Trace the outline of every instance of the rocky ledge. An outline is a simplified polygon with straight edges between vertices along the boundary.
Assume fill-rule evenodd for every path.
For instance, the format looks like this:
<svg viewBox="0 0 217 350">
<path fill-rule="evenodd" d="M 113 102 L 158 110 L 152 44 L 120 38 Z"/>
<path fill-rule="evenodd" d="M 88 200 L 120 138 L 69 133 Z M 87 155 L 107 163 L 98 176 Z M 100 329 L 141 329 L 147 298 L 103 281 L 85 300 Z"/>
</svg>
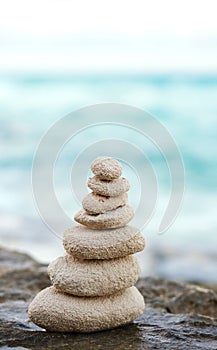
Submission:
<svg viewBox="0 0 217 350">
<path fill-rule="evenodd" d="M 1 333 L 0 344 L 1 349 L 49 349 L 96 349 L 124 349 L 196 349 L 217 349 L 217 295 L 214 290 L 188 284 L 169 281 L 159 278 L 150 277 L 138 280 L 137 286 L 144 297 L 147 305 L 143 315 L 131 324 L 116 329 L 89 334 L 72 334 L 47 332 L 36 326 L 28 320 L 27 309 L 29 303 L 38 291 L 50 285 L 49 279 L 47 275 L 47 267 L 36 262 L 27 255 L 0 248 L 0 329 Z"/>
</svg>

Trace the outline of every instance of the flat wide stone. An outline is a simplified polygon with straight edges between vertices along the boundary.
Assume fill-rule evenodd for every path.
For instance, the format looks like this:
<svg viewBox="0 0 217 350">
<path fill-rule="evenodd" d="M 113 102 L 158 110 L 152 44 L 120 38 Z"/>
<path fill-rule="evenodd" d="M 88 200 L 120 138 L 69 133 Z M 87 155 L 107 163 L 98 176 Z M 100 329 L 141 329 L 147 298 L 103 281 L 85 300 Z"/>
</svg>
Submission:
<svg viewBox="0 0 217 350">
<path fill-rule="evenodd" d="M 138 252 L 143 250 L 145 246 L 145 240 L 144 238 L 138 229 L 131 226 L 126 226 L 121 228 L 115 229 L 99 230 L 91 229 L 81 225 L 77 225 L 65 231 L 63 237 L 63 244 L 66 251 L 71 254 L 75 257 L 83 259 L 110 259 L 122 257 Z"/>
<path fill-rule="evenodd" d="M 88 227 L 100 229 L 100 228 L 104 229 L 109 228 L 116 228 L 124 226 L 130 222 L 134 215 L 134 211 L 132 207 L 128 204 L 121 207 L 119 207 L 113 210 L 111 210 L 102 214 L 92 215 L 88 214 L 84 209 L 82 209 L 77 213 L 75 214 L 74 219 L 77 222 Z"/>
<path fill-rule="evenodd" d="M 61 293 L 53 286 L 45 289 L 38 293 L 37 295 L 30 305 L 28 311 L 30 320 L 32 321 L 37 325 L 50 331 L 65 332 L 92 332 L 116 327 L 130 322 L 142 314 L 145 306 L 143 297 L 135 287 L 131 287 L 110 296 L 100 297 L 79 297 L 67 294 Z"/>
<path fill-rule="evenodd" d="M 125 288 L 133 286 L 137 281 L 140 271 L 139 265 L 136 258 L 132 255 L 121 258 L 105 260 L 82 260 L 74 258 L 72 255 L 66 255 L 58 258 L 49 264 L 48 273 L 52 283 L 58 290 L 67 293 L 78 296 L 101 296 L 113 294 Z"/>
</svg>

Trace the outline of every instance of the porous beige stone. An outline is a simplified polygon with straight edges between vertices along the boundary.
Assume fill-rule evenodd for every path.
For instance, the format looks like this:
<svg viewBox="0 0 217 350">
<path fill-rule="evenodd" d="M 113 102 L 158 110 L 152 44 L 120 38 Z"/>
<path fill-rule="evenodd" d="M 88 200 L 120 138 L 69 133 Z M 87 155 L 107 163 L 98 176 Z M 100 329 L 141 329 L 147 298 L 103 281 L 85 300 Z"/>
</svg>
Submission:
<svg viewBox="0 0 217 350">
<path fill-rule="evenodd" d="M 114 197 L 126 192 L 130 189 L 130 185 L 127 179 L 122 177 L 111 181 L 106 180 L 102 180 L 97 176 L 93 176 L 95 177 L 89 178 L 88 183 L 87 183 L 89 188 L 95 193 L 104 196 L 109 196 Z"/>
<path fill-rule="evenodd" d="M 71 254 L 75 257 L 83 259 L 110 259 L 122 257 L 138 252 L 143 250 L 145 246 L 145 240 L 144 238 L 138 229 L 131 226 L 127 226 L 115 229 L 99 230 L 91 229 L 81 225 L 77 225 L 65 231 L 63 237 L 63 244 L 66 251 Z"/>
<path fill-rule="evenodd" d="M 132 255 L 121 258 L 105 260 L 83 260 L 74 258 L 72 255 L 66 255 L 58 258 L 49 264 L 48 273 L 52 283 L 59 291 L 78 296 L 100 296 L 113 294 L 125 288 L 133 286 L 137 281 L 140 271 L 139 265 L 136 258 Z"/>
<path fill-rule="evenodd" d="M 77 222 L 88 227 L 93 228 L 99 229 L 102 228 L 115 228 L 124 226 L 132 219 L 134 215 L 134 211 L 132 207 L 128 204 L 110 211 L 108 211 L 102 214 L 92 215 L 88 214 L 84 209 L 82 209 L 77 213 L 75 214 L 74 219 Z"/>
<path fill-rule="evenodd" d="M 88 214 L 99 214 L 107 212 L 115 209 L 126 204 L 127 204 L 128 197 L 127 193 L 120 194 L 119 196 L 113 197 L 107 197 L 95 194 L 94 192 L 90 193 L 83 199 L 82 204 L 83 207 Z"/>
<path fill-rule="evenodd" d="M 110 157 L 99 157 L 95 159 L 91 165 L 91 169 L 93 173 L 103 180 L 111 180 L 116 179 L 120 177 L 122 173 L 122 167 L 120 163 L 117 160 Z"/>
<path fill-rule="evenodd" d="M 135 287 L 131 287 L 110 296 L 98 297 L 81 297 L 73 296 L 68 294 L 60 293 L 56 288 L 52 286 L 41 291 L 35 298 L 30 305 L 28 311 L 30 320 L 39 326 L 50 331 L 67 332 L 89 332 L 102 330 L 119 326 L 130 322 L 142 314 L 145 305 L 143 297 Z"/>
</svg>

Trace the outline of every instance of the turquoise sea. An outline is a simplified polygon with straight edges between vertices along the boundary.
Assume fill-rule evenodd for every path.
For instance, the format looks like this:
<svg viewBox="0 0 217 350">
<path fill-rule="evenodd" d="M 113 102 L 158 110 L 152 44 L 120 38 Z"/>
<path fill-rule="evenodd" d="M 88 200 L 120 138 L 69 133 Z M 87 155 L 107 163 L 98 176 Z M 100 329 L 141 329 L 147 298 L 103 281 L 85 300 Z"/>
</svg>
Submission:
<svg viewBox="0 0 217 350">
<path fill-rule="evenodd" d="M 144 254 L 139 254 L 144 274 L 153 274 L 180 279 L 213 282 L 216 278 L 217 214 L 217 163 L 217 76 L 172 74 L 168 75 L 91 75 L 82 76 L 70 75 L 36 75 L 35 74 L 1 74 L 0 79 L 0 211 L 0 243 L 29 253 L 41 261 L 47 262 L 63 252 L 60 239 L 54 236 L 42 222 L 34 205 L 31 186 L 31 169 L 34 152 L 42 136 L 55 121 L 74 110 L 88 105 L 105 102 L 116 102 L 135 106 L 147 111 L 164 124 L 176 141 L 184 161 L 186 176 L 186 184 L 185 195 L 181 211 L 173 226 L 163 235 L 157 235 L 156 231 L 164 202 L 169 190 L 167 177 L 162 164 L 162 157 L 150 149 L 150 159 L 159 177 L 159 189 L 162 201 L 150 223 L 143 232 L 147 240 L 147 249 Z M 71 156 L 76 157 L 87 137 L 89 142 L 97 140 L 97 134 L 91 132 L 74 141 L 73 147 L 66 149 L 57 165 L 56 190 L 62 204 L 70 214 L 75 208 L 71 202 L 71 196 L 66 185 L 66 171 L 70 166 Z M 138 190 L 130 192 L 130 201 L 136 205 Z M 113 129 L 110 134 L 117 135 L 120 131 Z M 128 140 L 135 142 L 134 136 L 128 136 Z M 100 132 L 103 139 L 103 128 Z"/>
</svg>

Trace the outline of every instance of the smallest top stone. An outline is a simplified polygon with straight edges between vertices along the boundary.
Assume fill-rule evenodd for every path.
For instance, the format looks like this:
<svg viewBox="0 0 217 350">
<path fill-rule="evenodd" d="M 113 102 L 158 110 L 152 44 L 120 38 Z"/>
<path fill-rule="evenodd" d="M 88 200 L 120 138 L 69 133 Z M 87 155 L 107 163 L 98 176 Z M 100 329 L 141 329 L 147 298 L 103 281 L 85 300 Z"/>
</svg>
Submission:
<svg viewBox="0 0 217 350">
<path fill-rule="evenodd" d="M 120 177 L 122 173 L 122 167 L 120 163 L 116 160 L 110 157 L 99 157 L 95 159 L 91 165 L 91 169 L 94 174 L 98 176 L 101 180 L 112 180 L 116 179 Z"/>
</svg>

